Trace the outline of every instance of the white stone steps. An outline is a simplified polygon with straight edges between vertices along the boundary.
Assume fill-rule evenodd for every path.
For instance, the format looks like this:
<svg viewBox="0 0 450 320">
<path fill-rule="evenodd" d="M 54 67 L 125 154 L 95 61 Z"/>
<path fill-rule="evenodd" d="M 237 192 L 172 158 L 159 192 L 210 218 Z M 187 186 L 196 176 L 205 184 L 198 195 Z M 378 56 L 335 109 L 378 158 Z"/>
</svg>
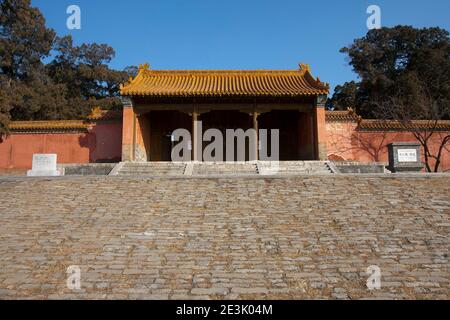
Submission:
<svg viewBox="0 0 450 320">
<path fill-rule="evenodd" d="M 284 176 L 304 174 L 306 175 L 319 174 L 327 174 L 334 173 L 328 162 L 322 161 L 305 161 L 269 162 L 259 161 L 257 162 L 243 162 L 229 163 L 221 162 L 217 163 L 199 162 L 178 163 L 166 162 L 157 162 L 135 163 L 129 162 L 120 164 L 115 171 L 115 175 L 130 176 L 197 176 L 201 177 L 214 176 L 236 176 L 259 175 L 277 175 Z"/>
<path fill-rule="evenodd" d="M 124 163 L 120 169 L 118 170 L 117 175 L 126 176 L 181 176 L 185 173 L 186 164 L 182 163 L 162 162 L 133 163 L 129 162 L 130 163 Z"/>
<path fill-rule="evenodd" d="M 256 163 L 226 163 L 220 162 L 222 163 L 195 163 L 194 166 L 192 176 L 205 176 L 228 175 L 256 175 L 258 174 L 257 170 Z"/>
<path fill-rule="evenodd" d="M 269 162 L 258 162 L 258 168 L 259 174 L 264 175 L 284 175 L 313 174 L 329 174 L 333 173 L 330 167 L 326 161 L 281 161 L 273 163 Z"/>
</svg>

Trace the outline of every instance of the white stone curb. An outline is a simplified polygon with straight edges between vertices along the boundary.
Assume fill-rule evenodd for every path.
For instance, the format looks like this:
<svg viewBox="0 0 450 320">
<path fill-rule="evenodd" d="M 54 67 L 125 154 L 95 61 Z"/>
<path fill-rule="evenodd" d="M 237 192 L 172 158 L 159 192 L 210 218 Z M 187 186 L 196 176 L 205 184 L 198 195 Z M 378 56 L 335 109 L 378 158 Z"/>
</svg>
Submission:
<svg viewBox="0 0 450 320">
<path fill-rule="evenodd" d="M 119 162 L 121 163 L 116 164 L 109 174 L 109 176 L 117 176 L 120 171 L 124 165 L 124 162 Z"/>
</svg>

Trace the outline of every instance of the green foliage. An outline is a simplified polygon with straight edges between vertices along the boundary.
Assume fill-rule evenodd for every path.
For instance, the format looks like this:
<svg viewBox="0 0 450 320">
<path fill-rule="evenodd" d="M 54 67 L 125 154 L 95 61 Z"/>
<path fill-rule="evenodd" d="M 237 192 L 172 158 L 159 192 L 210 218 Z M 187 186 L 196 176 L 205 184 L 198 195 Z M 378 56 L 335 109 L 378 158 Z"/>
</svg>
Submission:
<svg viewBox="0 0 450 320">
<path fill-rule="evenodd" d="M 350 83 L 338 86 L 332 100 L 339 106 L 345 105 L 352 100 L 353 93 L 350 92 L 355 89 L 354 107 L 361 116 L 369 118 L 383 117 L 385 110 L 379 110 L 380 106 L 390 105 L 394 112 L 396 107 L 392 102 L 402 100 L 402 105 L 407 101 L 414 104 L 423 103 L 424 95 L 433 100 L 433 104 L 442 110 L 433 113 L 436 118 L 447 118 L 450 95 L 449 89 L 450 85 L 450 47 L 449 32 L 439 28 L 428 28 L 418 29 L 408 26 L 398 26 L 393 28 L 375 29 L 368 32 L 366 36 L 355 40 L 350 46 L 341 49 L 341 52 L 348 54 L 350 64 L 358 75 L 361 81 L 356 87 Z M 428 115 L 423 113 L 418 113 L 413 116 L 420 119 Z"/>
<path fill-rule="evenodd" d="M 2 137 L 9 132 L 8 127 L 10 120 L 10 115 L 11 103 L 10 94 L 8 86 L 8 82 L 5 77 L 0 75 L 0 142 L 2 141 Z"/>
<path fill-rule="evenodd" d="M 354 81 L 350 81 L 352 82 L 347 82 L 341 85 L 336 86 L 334 93 L 331 99 L 327 103 L 329 109 L 338 110 L 346 110 L 349 108 L 354 108 L 356 104 L 356 97 L 358 89 L 359 84 Z"/>
<path fill-rule="evenodd" d="M 6 76 L 10 79 L 17 80 L 27 78 L 35 69 L 40 67 L 42 58 L 47 57 L 51 49 L 55 35 L 54 31 L 45 27 L 45 20 L 38 9 L 30 7 L 30 0 L 0 0 L 0 66 L 1 74 Z"/>
<path fill-rule="evenodd" d="M 105 44 L 82 44 L 78 46 L 74 45 L 71 36 L 57 37 L 53 30 L 45 26 L 45 20 L 38 8 L 31 7 L 30 0 L 0 0 L 0 137 L 8 133 L 8 124 L 10 120 L 71 119 L 78 119 L 86 116 L 94 106 L 98 106 L 102 108 L 111 109 L 120 107 L 119 94 L 119 84 L 125 82 L 135 70 L 130 67 L 123 71 L 112 70 L 107 66 L 115 56 L 114 49 Z M 50 57 L 51 61 L 47 64 L 42 63 L 44 59 Z"/>
</svg>

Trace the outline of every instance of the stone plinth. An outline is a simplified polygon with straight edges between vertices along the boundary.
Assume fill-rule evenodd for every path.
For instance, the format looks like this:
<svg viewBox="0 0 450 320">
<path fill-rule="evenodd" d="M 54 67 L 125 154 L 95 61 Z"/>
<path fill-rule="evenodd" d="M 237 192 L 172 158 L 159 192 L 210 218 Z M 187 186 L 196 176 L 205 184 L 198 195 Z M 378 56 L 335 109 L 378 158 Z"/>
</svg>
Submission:
<svg viewBox="0 0 450 320">
<path fill-rule="evenodd" d="M 33 154 L 32 169 L 27 172 L 27 176 L 58 176 L 63 175 L 63 171 L 57 169 L 57 154 Z"/>
<path fill-rule="evenodd" d="M 396 142 L 388 145 L 389 159 L 389 164 L 388 169 L 394 173 L 403 172 L 417 172 L 423 170 L 423 165 L 421 161 L 421 147 L 419 143 L 409 142 Z"/>
</svg>

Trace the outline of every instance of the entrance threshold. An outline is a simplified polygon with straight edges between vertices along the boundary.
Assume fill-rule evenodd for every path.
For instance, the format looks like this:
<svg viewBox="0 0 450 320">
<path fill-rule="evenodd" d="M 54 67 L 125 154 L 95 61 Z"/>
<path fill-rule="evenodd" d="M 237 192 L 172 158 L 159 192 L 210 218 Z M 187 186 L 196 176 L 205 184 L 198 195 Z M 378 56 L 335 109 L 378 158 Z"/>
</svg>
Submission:
<svg viewBox="0 0 450 320">
<path fill-rule="evenodd" d="M 123 162 L 117 165 L 111 173 L 111 175 L 126 176 L 163 177 L 183 176 L 188 177 L 228 176 L 232 177 L 239 176 L 280 176 L 322 174 L 328 174 L 335 173 L 332 163 L 325 161 L 282 161 L 278 162 L 272 161 L 249 161 L 247 162 Z"/>
</svg>

